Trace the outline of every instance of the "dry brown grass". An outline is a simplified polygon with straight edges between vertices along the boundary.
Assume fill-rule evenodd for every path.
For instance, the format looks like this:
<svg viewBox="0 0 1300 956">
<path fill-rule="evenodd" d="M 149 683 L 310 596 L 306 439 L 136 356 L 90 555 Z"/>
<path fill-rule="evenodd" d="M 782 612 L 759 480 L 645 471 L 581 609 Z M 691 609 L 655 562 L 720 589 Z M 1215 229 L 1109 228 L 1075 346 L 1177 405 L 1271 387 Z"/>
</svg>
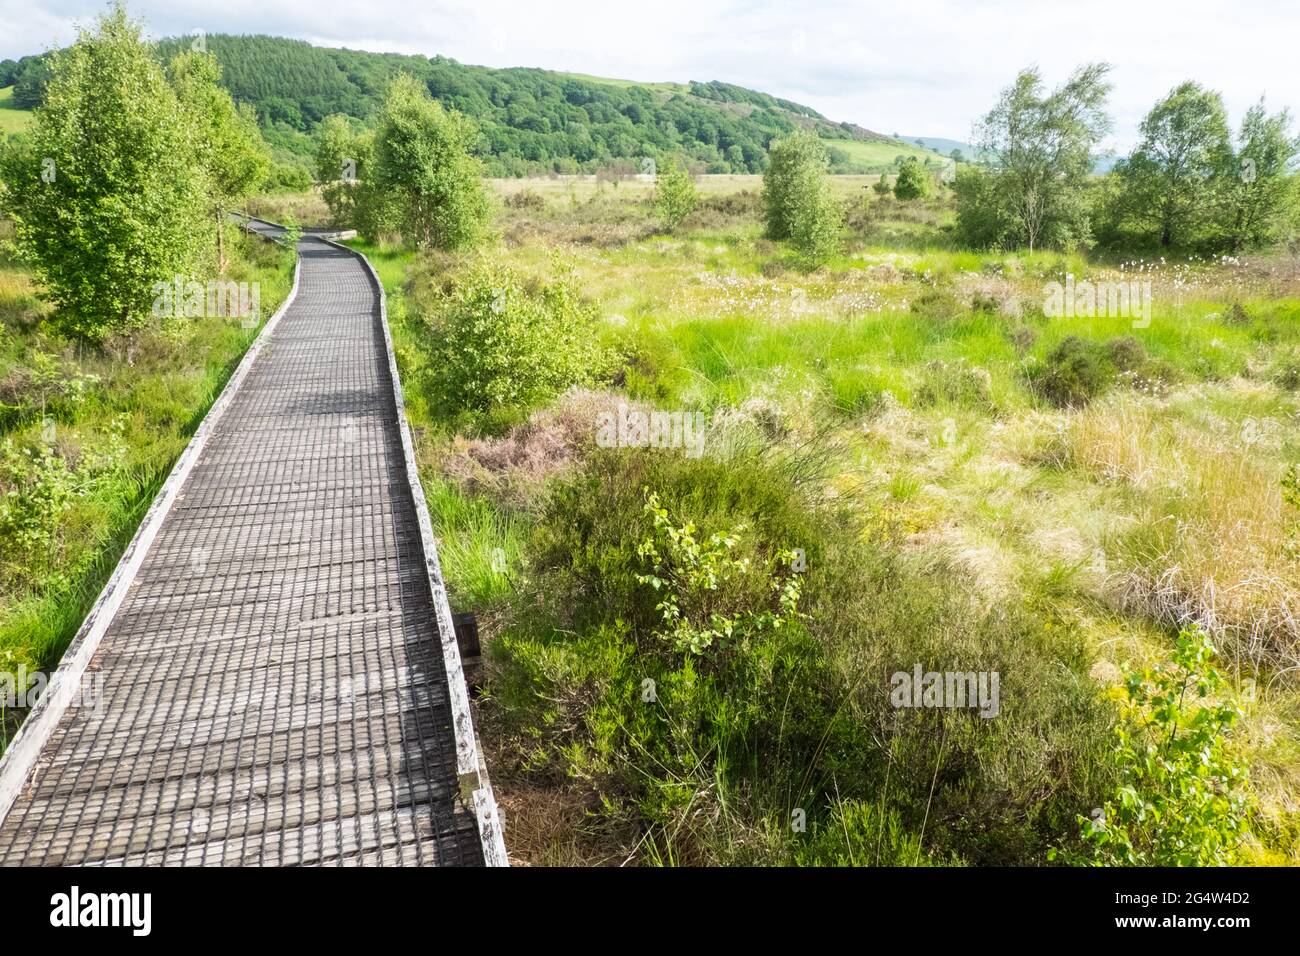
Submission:
<svg viewBox="0 0 1300 956">
<path fill-rule="evenodd" d="M 531 417 L 502 436 L 479 438 L 454 437 L 442 457 L 439 467 L 442 473 L 466 491 L 487 495 L 499 502 L 525 507 L 535 503 L 547 480 L 560 474 L 594 443 L 599 413 L 606 411 L 616 412 L 619 402 L 629 404 L 626 399 L 612 393 L 573 388 L 560 396 L 552 406 L 533 413 Z"/>
<path fill-rule="evenodd" d="M 1288 517 L 1281 492 L 1281 462 L 1243 452 L 1241 444 L 1162 415 L 1157 403 L 1129 394 L 1119 394 L 1071 418 L 1065 437 L 1068 454 L 1075 464 L 1106 482 L 1122 483 L 1137 493 L 1137 525 L 1120 536 L 1128 567 L 1112 577 L 1112 590 L 1120 605 L 1179 627 L 1195 623 L 1207 628 L 1237 665 L 1268 666 L 1284 673 L 1300 667 L 1300 563 L 1288 545 Z"/>
<path fill-rule="evenodd" d="M 309 193 L 275 193 L 252 197 L 246 204 L 246 211 L 254 216 L 282 223 L 293 222 L 304 228 L 324 228 L 333 225 L 328 207 L 317 189 L 313 188 Z"/>
</svg>

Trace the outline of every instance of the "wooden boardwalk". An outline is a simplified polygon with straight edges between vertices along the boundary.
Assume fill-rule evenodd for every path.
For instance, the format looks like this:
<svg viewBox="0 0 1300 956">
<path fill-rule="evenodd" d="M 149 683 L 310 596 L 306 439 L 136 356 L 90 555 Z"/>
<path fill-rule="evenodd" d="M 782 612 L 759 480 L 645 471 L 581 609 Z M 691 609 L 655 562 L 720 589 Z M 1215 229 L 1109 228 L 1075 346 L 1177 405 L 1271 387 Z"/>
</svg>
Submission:
<svg viewBox="0 0 1300 956">
<path fill-rule="evenodd" d="M 303 237 L 294 298 L 267 326 L 186 451 L 47 690 L 0 764 L 0 864 L 127 864 L 246 865 L 345 864 L 474 865 L 505 863 L 496 811 L 479 763 L 460 663 L 409 442 L 379 285 L 364 258 L 316 237 Z M 273 235 L 274 226 L 253 222 L 253 230 Z"/>
</svg>

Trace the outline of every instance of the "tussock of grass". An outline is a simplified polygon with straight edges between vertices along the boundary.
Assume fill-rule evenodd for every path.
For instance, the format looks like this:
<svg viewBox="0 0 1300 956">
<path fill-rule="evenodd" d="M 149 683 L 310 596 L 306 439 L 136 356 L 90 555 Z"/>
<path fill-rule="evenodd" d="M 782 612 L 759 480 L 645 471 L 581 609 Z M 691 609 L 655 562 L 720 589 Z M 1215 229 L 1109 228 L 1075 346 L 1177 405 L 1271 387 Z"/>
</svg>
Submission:
<svg viewBox="0 0 1300 956">
<path fill-rule="evenodd" d="M 1175 626 L 1200 623 L 1242 667 L 1292 670 L 1300 663 L 1300 565 L 1289 549 L 1289 528 L 1280 486 L 1282 467 L 1278 461 L 1242 453 L 1240 441 L 1231 443 L 1161 415 L 1155 404 L 1130 396 L 1117 396 L 1114 400 L 1086 411 L 1072 420 L 1067 439 L 1071 460 L 1104 480 L 1122 482 L 1141 494 L 1135 527 L 1123 533 L 1118 544 L 1127 567 L 1114 581 L 1120 603 Z"/>
</svg>

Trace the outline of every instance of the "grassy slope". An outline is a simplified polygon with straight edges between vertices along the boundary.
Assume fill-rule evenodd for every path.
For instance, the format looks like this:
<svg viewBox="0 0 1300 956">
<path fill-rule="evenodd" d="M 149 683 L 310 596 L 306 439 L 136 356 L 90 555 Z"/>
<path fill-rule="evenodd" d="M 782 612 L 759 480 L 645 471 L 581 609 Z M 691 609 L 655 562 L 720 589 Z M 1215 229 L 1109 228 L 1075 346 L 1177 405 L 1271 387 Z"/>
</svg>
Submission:
<svg viewBox="0 0 1300 956">
<path fill-rule="evenodd" d="M 622 88 L 631 88 L 636 87 L 667 95 L 676 93 L 687 94 L 690 88 L 687 84 L 666 81 L 656 82 L 637 81 L 595 76 L 581 73 L 556 71 L 556 75 L 563 77 Z"/>
<path fill-rule="evenodd" d="M 931 150 L 918 147 L 913 144 L 897 141 L 871 142 L 850 140 L 822 139 L 826 146 L 846 151 L 854 163 L 882 170 L 893 168 L 896 157 L 900 155 L 915 158 L 923 162 L 927 160 L 935 161 L 943 158 Z"/>
<path fill-rule="evenodd" d="M 32 112 L 18 109 L 12 105 L 13 87 L 10 87 L 0 88 L 0 135 L 22 132 L 30 126 L 32 121 Z"/>
</svg>

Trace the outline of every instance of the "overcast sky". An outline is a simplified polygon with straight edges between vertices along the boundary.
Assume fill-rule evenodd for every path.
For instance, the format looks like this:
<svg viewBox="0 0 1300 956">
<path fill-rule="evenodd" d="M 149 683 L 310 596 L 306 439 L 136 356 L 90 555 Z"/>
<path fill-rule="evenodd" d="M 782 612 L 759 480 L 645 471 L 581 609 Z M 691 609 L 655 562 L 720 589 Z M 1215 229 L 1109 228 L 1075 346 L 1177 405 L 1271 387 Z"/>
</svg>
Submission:
<svg viewBox="0 0 1300 956">
<path fill-rule="evenodd" d="M 445 56 L 476 65 L 538 67 L 637 80 L 725 80 L 811 105 L 835 121 L 849 120 L 880 132 L 968 139 L 972 124 L 1020 68 L 1036 63 L 1054 85 L 1081 61 L 1104 60 L 1114 65 L 1111 110 L 1116 124 L 1112 144 L 1123 150 L 1133 143 L 1136 125 L 1155 99 L 1188 77 L 1223 92 L 1233 123 L 1263 93 L 1270 107 L 1300 113 L 1300 73 L 1296 69 L 1296 46 L 1300 39 L 1300 4 L 1295 0 L 1108 0 L 1055 4 L 1047 0 L 806 0 L 780 3 L 761 0 L 530 0 L 168 0 L 127 4 L 154 37 L 194 31 L 271 34 L 300 38 L 322 45 Z M 86 23 L 107 5 L 90 0 L 0 0 L 0 57 L 16 57 L 72 41 L 77 23 Z"/>
</svg>

